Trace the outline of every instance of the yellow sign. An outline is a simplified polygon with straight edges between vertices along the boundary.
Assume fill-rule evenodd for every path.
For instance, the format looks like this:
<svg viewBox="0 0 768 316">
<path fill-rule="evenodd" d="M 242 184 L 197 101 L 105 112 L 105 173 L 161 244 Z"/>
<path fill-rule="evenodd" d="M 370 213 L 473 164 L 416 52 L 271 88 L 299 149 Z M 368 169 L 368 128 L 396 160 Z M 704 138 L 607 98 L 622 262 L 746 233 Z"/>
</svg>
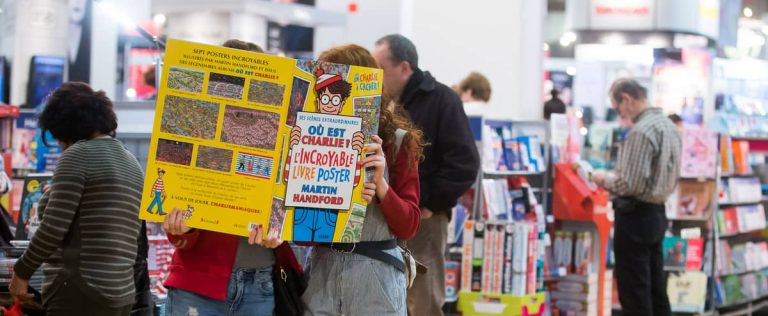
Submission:
<svg viewBox="0 0 768 316">
<path fill-rule="evenodd" d="M 326 241 L 359 240 L 366 206 L 361 196 L 365 171 L 357 165 L 351 167 L 354 172 L 349 181 L 340 181 L 344 172 L 327 160 L 344 152 L 346 170 L 363 159 L 361 142 L 368 141 L 377 130 L 381 95 L 381 70 L 351 66 L 304 61 L 239 50 L 175 40 L 168 40 L 158 98 L 140 214 L 140 218 L 152 221 L 163 221 L 164 215 L 175 209 L 183 210 L 187 226 L 244 236 L 257 224 L 280 231 L 283 239 Z M 322 160 L 298 155 L 296 167 L 303 167 L 303 183 L 294 185 L 294 194 L 285 199 L 291 168 L 291 153 L 310 144 L 326 154 Z M 319 135 L 317 126 L 307 125 L 306 119 L 318 116 L 314 112 L 331 116 Z M 292 206 L 296 196 L 301 196 L 303 206 L 328 207 L 332 209 L 285 207 L 286 201 Z M 323 202 L 344 200 L 345 204 L 323 204 Z M 339 205 L 350 205 L 342 210 L 337 210 Z M 294 170 L 297 180 L 302 172 Z M 308 134 L 311 127 L 315 135 Z"/>
</svg>

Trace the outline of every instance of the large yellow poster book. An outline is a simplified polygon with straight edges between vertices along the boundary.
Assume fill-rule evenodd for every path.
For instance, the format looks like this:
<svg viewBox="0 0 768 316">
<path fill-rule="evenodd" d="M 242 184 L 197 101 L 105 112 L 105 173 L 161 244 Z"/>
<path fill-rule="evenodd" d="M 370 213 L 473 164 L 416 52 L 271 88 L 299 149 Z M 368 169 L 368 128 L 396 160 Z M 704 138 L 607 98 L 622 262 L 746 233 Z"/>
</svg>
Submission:
<svg viewBox="0 0 768 316">
<path fill-rule="evenodd" d="M 157 103 L 140 215 L 142 219 L 160 222 L 173 209 L 183 210 L 186 224 L 195 228 L 245 236 L 258 224 L 280 233 L 283 240 L 331 242 L 357 242 L 360 238 L 367 205 L 362 198 L 362 187 L 367 175 L 359 163 L 364 157 L 364 146 L 377 131 L 381 97 L 381 70 L 361 67 L 293 59 L 171 39 L 167 45 Z"/>
</svg>

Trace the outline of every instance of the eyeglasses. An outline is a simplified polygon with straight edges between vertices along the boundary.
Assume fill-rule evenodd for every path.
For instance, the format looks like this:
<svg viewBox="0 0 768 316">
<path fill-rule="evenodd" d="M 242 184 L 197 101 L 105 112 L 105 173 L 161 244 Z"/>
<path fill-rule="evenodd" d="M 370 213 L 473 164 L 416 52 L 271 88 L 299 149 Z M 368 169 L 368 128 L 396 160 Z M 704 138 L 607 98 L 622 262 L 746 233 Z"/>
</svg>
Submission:
<svg viewBox="0 0 768 316">
<path fill-rule="evenodd" d="M 320 103 L 324 105 L 331 103 L 335 106 L 339 106 L 341 103 L 342 99 L 339 95 L 331 97 L 328 95 L 322 95 L 320 98 Z"/>
</svg>

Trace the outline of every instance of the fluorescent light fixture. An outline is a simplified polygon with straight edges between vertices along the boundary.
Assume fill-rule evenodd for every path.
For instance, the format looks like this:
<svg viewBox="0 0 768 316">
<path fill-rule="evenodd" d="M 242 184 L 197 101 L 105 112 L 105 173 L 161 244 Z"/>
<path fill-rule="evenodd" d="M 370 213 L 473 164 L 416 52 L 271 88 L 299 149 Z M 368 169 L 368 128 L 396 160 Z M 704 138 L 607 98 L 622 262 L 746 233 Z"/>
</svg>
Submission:
<svg viewBox="0 0 768 316">
<path fill-rule="evenodd" d="M 577 40 L 577 35 L 575 32 L 569 31 L 565 33 L 564 33 L 562 37 L 563 38 L 570 42 L 573 42 Z"/>
<path fill-rule="evenodd" d="M 748 18 L 751 18 L 753 15 L 753 10 L 749 7 L 745 7 L 743 11 L 743 15 Z"/>
<path fill-rule="evenodd" d="M 157 25 L 163 25 L 166 23 L 167 19 L 167 17 L 163 14 L 155 14 L 153 18 L 154 23 Z"/>
</svg>

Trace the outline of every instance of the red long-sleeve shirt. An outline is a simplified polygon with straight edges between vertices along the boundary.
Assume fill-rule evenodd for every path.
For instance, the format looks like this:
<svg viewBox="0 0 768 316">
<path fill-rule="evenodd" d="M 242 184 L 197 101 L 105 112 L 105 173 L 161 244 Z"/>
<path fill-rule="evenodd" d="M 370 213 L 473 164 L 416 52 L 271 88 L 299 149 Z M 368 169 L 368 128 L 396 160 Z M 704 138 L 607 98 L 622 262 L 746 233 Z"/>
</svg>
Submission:
<svg viewBox="0 0 768 316">
<path fill-rule="evenodd" d="M 416 233 L 420 224 L 421 215 L 419 206 L 420 184 L 417 157 L 414 157 L 405 149 L 405 143 L 398 153 L 396 163 L 392 164 L 392 159 L 388 158 L 387 162 L 390 168 L 389 190 L 383 199 L 379 201 L 379 205 L 391 231 L 398 239 L 405 240 L 412 238 Z M 394 150 L 393 146 L 388 146 L 385 150 L 387 158 L 394 156 Z"/>
</svg>

